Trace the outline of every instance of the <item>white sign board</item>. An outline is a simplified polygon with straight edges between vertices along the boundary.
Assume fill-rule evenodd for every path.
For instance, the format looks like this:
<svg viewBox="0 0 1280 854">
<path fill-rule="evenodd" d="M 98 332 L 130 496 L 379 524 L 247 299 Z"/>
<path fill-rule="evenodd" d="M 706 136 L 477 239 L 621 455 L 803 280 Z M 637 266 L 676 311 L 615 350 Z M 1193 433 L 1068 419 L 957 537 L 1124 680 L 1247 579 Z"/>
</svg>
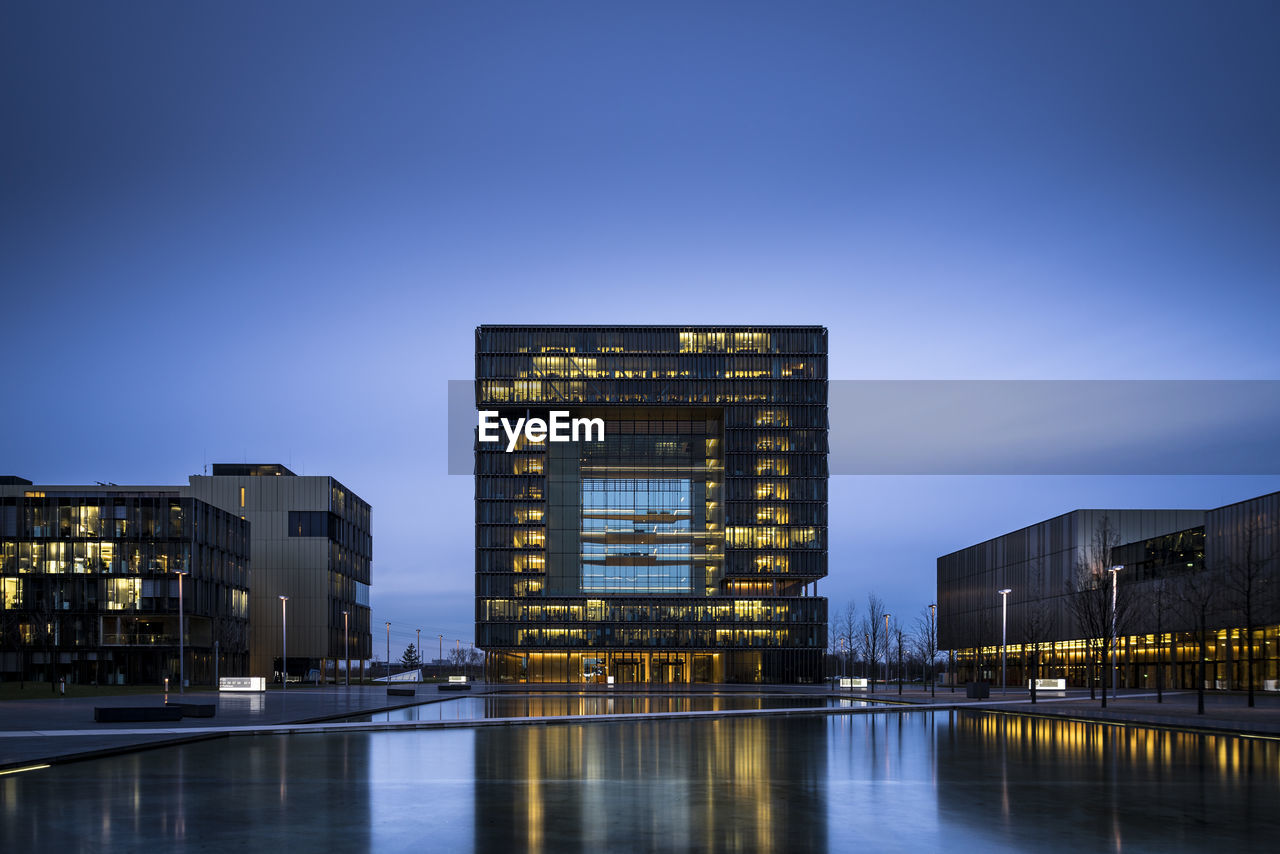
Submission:
<svg viewBox="0 0 1280 854">
<path fill-rule="evenodd" d="M 448 677 L 448 683 L 466 683 L 468 677 L 452 675 Z"/>
<path fill-rule="evenodd" d="M 1035 690 L 1060 691 L 1066 691 L 1066 685 L 1065 679 L 1037 679 L 1033 681 Z M 1032 688 L 1032 683 L 1028 682 L 1028 688 Z"/>
<path fill-rule="evenodd" d="M 236 692 L 266 692 L 265 677 L 255 676 L 251 677 L 219 677 L 219 691 Z"/>
</svg>

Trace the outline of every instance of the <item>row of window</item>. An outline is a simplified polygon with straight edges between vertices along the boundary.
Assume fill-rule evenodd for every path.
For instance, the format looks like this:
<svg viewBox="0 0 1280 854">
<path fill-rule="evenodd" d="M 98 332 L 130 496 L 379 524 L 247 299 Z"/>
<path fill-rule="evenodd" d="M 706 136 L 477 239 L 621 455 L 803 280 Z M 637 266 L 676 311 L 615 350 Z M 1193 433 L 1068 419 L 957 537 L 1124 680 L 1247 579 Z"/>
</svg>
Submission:
<svg viewBox="0 0 1280 854">
<path fill-rule="evenodd" d="M 729 355 L 708 356 L 584 354 L 531 354 L 514 356 L 480 356 L 477 375 L 486 379 L 626 379 L 649 380 L 672 379 L 826 379 L 826 357 L 814 355 L 793 356 Z"/>
<path fill-rule="evenodd" d="M 182 606 L 187 614 L 219 615 L 237 619 L 248 619 L 248 590 L 199 578 L 171 576 L 150 578 L 125 577 L 121 578 L 68 580 L 44 578 L 0 578 L 0 596 L 3 611 L 30 613 L 36 618 L 49 618 L 62 613 L 134 611 L 177 612 L 179 604 L 179 579 L 183 582 Z"/>
<path fill-rule="evenodd" d="M 750 551 L 731 549 L 725 555 L 725 575 L 730 576 L 765 576 L 784 575 L 803 578 L 817 578 L 826 576 L 828 568 L 828 556 L 824 550 L 758 553 Z"/>
<path fill-rule="evenodd" d="M 762 478 L 793 477 L 826 478 L 828 474 L 827 459 L 826 454 L 792 454 L 764 456 L 749 454 L 732 453 L 725 456 L 724 469 L 727 477 L 757 477 Z"/>
<path fill-rule="evenodd" d="M 827 332 L 822 327 L 777 327 L 746 329 L 734 328 L 616 328 L 479 327 L 476 332 L 476 351 L 477 355 L 517 353 L 569 354 L 578 353 L 621 354 L 740 353 L 827 354 Z"/>
<path fill-rule="evenodd" d="M 63 496 L 35 498 L 0 498 L 0 537 L 24 537 L 42 539 L 87 539 L 196 540 L 239 553 L 248 552 L 248 525 L 244 520 L 205 503 L 189 499 L 150 497 Z"/>
<path fill-rule="evenodd" d="M 504 572 L 492 574 L 478 572 L 476 578 L 476 592 L 478 596 L 517 597 L 540 597 L 544 589 L 544 579 L 539 575 L 508 574 Z"/>
<path fill-rule="evenodd" d="M 766 430 L 730 429 L 725 433 L 725 450 L 732 452 L 753 452 L 766 454 L 799 452 L 808 453 L 828 453 L 827 430 L 820 429 Z"/>
<path fill-rule="evenodd" d="M 725 523 L 729 525 L 778 524 L 825 525 L 827 521 L 827 504 L 820 502 L 799 502 L 765 503 L 736 501 L 725 503 Z"/>
<path fill-rule="evenodd" d="M 0 541 L 0 574 L 84 574 L 131 575 L 193 572 L 198 577 L 209 577 L 235 584 L 243 584 L 247 575 L 248 561 L 243 557 L 201 544 L 194 545 L 184 542 L 106 541 Z"/>
<path fill-rule="evenodd" d="M 478 619 L 483 621 L 558 622 L 650 622 L 657 623 L 680 622 L 756 623 L 819 622 L 826 620 L 826 600 L 813 597 L 788 599 L 717 599 L 693 601 L 686 599 L 640 602 L 603 599 L 570 599 L 533 601 L 517 599 L 486 599 L 478 603 Z"/>
<path fill-rule="evenodd" d="M 477 384 L 478 404 L 487 407 L 521 403 L 550 405 L 569 404 L 668 404 L 681 405 L 788 404 L 826 404 L 827 389 L 825 380 L 702 380 L 479 380 Z"/>
<path fill-rule="evenodd" d="M 741 549 L 825 549 L 825 528 L 813 526 L 790 526 L 765 525 L 761 526 L 734 526 L 726 528 L 725 541 L 727 547 Z"/>
<path fill-rule="evenodd" d="M 750 454 L 728 454 L 722 469 L 727 476 L 769 478 L 790 477 L 823 478 L 828 477 L 827 456 L 814 452 L 763 456 Z M 546 473 L 546 461 L 542 455 L 507 453 L 482 453 L 477 455 L 477 475 L 494 475 L 540 476 Z M 704 477 L 718 475 L 721 467 L 715 460 L 696 456 L 691 458 L 678 456 L 666 468 L 673 465 L 690 472 L 696 472 Z M 613 467 L 643 465 L 643 457 L 618 454 L 613 460 L 584 457 L 583 468 L 588 470 Z"/>
<path fill-rule="evenodd" d="M 784 524 L 825 525 L 827 521 L 827 505 L 822 502 L 771 502 L 767 499 L 760 502 L 732 501 L 725 504 L 724 520 L 726 524 Z M 546 522 L 547 505 L 503 501 L 499 502 L 477 502 L 476 523 L 485 524 L 538 525 Z M 568 504 L 568 509 L 576 515 L 578 508 Z"/>
<path fill-rule="evenodd" d="M 804 478 L 793 476 L 788 478 L 726 478 L 724 488 L 724 498 L 728 501 L 827 501 L 827 479 L 823 477 Z"/>
<path fill-rule="evenodd" d="M 482 623 L 477 625 L 477 645 L 483 647 L 556 648 L 588 647 L 593 648 L 643 648 L 652 647 L 721 649 L 728 648 L 820 648 L 826 644 L 826 626 L 816 624 L 775 626 L 754 629 L 734 628 L 699 628 L 651 625 L 640 627 L 617 625 L 551 627 L 522 625 L 517 623 Z"/>
<path fill-rule="evenodd" d="M 289 511 L 287 518 L 288 537 L 324 537 L 364 557 L 371 557 L 371 536 L 337 514 L 326 511 Z"/>
</svg>

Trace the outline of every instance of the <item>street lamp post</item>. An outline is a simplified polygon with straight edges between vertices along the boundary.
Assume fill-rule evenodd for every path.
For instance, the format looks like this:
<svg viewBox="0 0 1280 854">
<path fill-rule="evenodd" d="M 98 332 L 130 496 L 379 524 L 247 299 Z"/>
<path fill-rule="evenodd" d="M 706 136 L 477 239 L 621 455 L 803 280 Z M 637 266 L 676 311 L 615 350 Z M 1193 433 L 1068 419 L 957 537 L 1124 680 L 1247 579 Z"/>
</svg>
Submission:
<svg viewBox="0 0 1280 854">
<path fill-rule="evenodd" d="M 936 603 L 931 603 L 929 606 L 931 617 L 929 648 L 930 657 L 929 666 L 929 674 L 931 690 L 931 697 L 936 697 L 936 673 L 935 660 L 937 652 L 936 648 L 937 640 L 936 611 Z"/>
<path fill-rule="evenodd" d="M 389 635 L 391 622 L 387 621 L 385 624 L 386 630 L 386 648 L 387 652 L 386 659 L 386 669 L 385 674 L 387 683 L 390 684 L 390 646 Z"/>
<path fill-rule="evenodd" d="M 419 669 L 419 680 L 421 676 L 421 627 L 415 630 L 417 638 L 415 648 L 415 654 L 418 659 Z"/>
<path fill-rule="evenodd" d="M 1117 594 L 1118 574 L 1125 566 L 1117 565 L 1109 568 L 1112 579 L 1112 603 L 1111 626 L 1112 672 L 1112 693 L 1114 698 L 1117 691 L 1117 633 Z"/>
<path fill-rule="evenodd" d="M 287 602 L 289 597 L 285 595 L 279 595 L 282 607 L 282 666 L 281 670 L 282 682 L 282 692 L 286 690 L 287 686 Z"/>
<path fill-rule="evenodd" d="M 884 616 L 885 624 L 885 637 L 886 659 L 884 671 L 884 679 L 886 686 L 886 692 L 888 688 L 889 650 L 889 623 L 891 614 L 885 612 Z"/>
<path fill-rule="evenodd" d="M 440 662 L 440 666 L 443 666 L 443 634 L 438 634 L 439 644 L 439 653 L 438 662 Z M 439 675 L 439 672 L 437 672 L 437 679 Z"/>
<path fill-rule="evenodd" d="M 349 647 L 349 613 L 346 609 L 342 611 L 344 619 L 344 634 L 345 686 L 349 688 L 349 672 L 350 668 Z"/>
<path fill-rule="evenodd" d="M 1011 592 L 1011 588 L 1006 588 L 998 591 L 1002 598 L 1002 651 L 1001 658 L 1002 680 L 1002 694 L 1007 694 L 1007 671 L 1006 667 L 1007 661 L 1007 596 Z"/>
<path fill-rule="evenodd" d="M 179 635 L 180 657 L 179 690 L 180 694 L 184 693 L 185 675 L 185 640 L 183 628 L 184 616 L 185 615 L 183 593 L 184 589 L 183 578 L 184 572 L 178 571 L 179 593 Z"/>
</svg>

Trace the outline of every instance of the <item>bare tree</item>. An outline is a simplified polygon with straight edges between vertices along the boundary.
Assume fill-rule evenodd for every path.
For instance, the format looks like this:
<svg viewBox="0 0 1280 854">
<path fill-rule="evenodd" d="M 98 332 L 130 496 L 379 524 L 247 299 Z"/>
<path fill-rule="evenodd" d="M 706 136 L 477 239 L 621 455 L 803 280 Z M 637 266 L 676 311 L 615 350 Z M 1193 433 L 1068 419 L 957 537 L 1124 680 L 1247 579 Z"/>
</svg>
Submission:
<svg viewBox="0 0 1280 854">
<path fill-rule="evenodd" d="M 454 649 L 447 652 L 447 658 L 452 665 L 459 670 L 461 670 L 466 667 L 468 661 L 468 657 L 469 650 L 456 645 Z"/>
<path fill-rule="evenodd" d="M 1102 517 L 1098 522 L 1087 546 L 1077 560 L 1074 576 L 1068 584 L 1068 607 L 1085 639 L 1091 698 L 1096 696 L 1094 688 L 1095 673 L 1100 677 L 1115 637 L 1119 636 L 1122 625 L 1127 623 L 1129 596 L 1120 597 L 1111 572 L 1113 568 L 1112 552 L 1119 543 L 1119 534 L 1112 528 L 1108 517 Z M 1102 708 L 1107 706 L 1107 679 L 1097 678 L 1101 684 Z"/>
<path fill-rule="evenodd" d="M 915 645 L 917 651 L 924 663 L 932 697 L 936 697 L 936 661 L 938 652 L 937 645 L 937 628 L 936 611 L 932 606 L 924 609 L 916 620 Z"/>
<path fill-rule="evenodd" d="M 1179 585 L 1179 606 L 1185 618 L 1191 621 L 1196 625 L 1199 638 L 1199 670 L 1197 680 L 1197 714 L 1204 714 L 1204 695 L 1206 678 L 1207 634 L 1210 617 L 1214 615 L 1214 610 L 1219 592 L 1219 584 L 1210 571 L 1202 570 L 1185 577 Z"/>
<path fill-rule="evenodd" d="M 875 678 L 874 671 L 879 653 L 882 645 L 886 647 L 886 664 L 887 662 L 887 639 L 884 625 L 886 613 L 883 601 L 872 592 L 868 597 L 867 614 L 863 621 L 863 629 L 868 655 L 868 664 L 871 671 L 868 683 L 873 693 Z"/>
<path fill-rule="evenodd" d="M 1156 684 L 1157 702 L 1162 703 L 1163 699 L 1165 656 L 1164 629 L 1167 615 L 1173 603 L 1173 590 L 1170 583 L 1167 579 L 1159 579 L 1150 585 L 1148 598 L 1154 615 L 1157 650 Z"/>
<path fill-rule="evenodd" d="M 837 649 L 847 657 L 851 658 L 855 649 L 855 637 L 860 629 L 856 619 L 857 604 L 851 600 L 842 611 L 838 612 L 831 627 L 833 633 L 832 637 L 833 649 Z M 840 670 L 840 675 L 846 675 L 843 663 Z"/>
<path fill-rule="evenodd" d="M 893 645 L 896 650 L 897 660 L 897 671 L 898 693 L 901 696 L 903 692 L 903 665 L 904 649 L 906 641 L 905 634 L 900 620 L 894 619 L 891 630 L 890 635 Z"/>
<path fill-rule="evenodd" d="M 1046 594 L 1043 561 L 1038 559 L 1030 564 L 1028 571 L 1028 589 L 1023 604 L 1022 623 L 1024 670 L 1029 670 L 1030 700 L 1034 705 L 1037 701 L 1037 691 L 1036 682 L 1041 676 L 1040 656 L 1043 646 L 1051 640 L 1053 614 Z M 1029 669 L 1026 665 L 1028 650 L 1030 654 Z"/>
<path fill-rule="evenodd" d="M 1243 625 L 1247 672 L 1246 679 L 1249 707 L 1255 707 L 1254 673 L 1255 667 L 1254 638 L 1270 575 L 1267 571 L 1276 556 L 1274 549 L 1267 548 L 1265 528 L 1259 514 L 1250 514 L 1238 528 L 1238 548 L 1230 548 L 1227 553 L 1231 555 L 1224 563 L 1223 581 L 1232 607 Z"/>
</svg>

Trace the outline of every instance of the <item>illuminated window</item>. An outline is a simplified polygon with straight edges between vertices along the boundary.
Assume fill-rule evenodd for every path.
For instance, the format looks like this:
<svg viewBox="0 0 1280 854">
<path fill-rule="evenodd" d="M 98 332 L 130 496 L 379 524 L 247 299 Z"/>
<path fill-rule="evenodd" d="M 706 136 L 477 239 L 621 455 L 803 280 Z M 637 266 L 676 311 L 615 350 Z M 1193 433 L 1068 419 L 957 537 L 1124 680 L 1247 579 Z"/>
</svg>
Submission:
<svg viewBox="0 0 1280 854">
<path fill-rule="evenodd" d="M 106 581 L 106 598 L 108 610 L 122 610 L 136 608 L 141 593 L 142 583 L 140 579 L 134 578 L 130 579 L 113 579 Z"/>
<path fill-rule="evenodd" d="M 756 426 L 789 426 L 790 420 L 789 415 L 786 410 L 770 409 L 766 409 L 757 411 L 755 422 Z"/>
<path fill-rule="evenodd" d="M 690 593 L 693 562 L 693 539 L 691 529 L 691 480 L 677 478 L 622 479 L 584 478 L 582 485 L 582 590 L 596 592 L 662 593 Z"/>
<path fill-rule="evenodd" d="M 756 461 L 755 474 L 766 476 L 786 476 L 789 472 L 789 464 L 787 458 L 761 458 Z"/>
</svg>

